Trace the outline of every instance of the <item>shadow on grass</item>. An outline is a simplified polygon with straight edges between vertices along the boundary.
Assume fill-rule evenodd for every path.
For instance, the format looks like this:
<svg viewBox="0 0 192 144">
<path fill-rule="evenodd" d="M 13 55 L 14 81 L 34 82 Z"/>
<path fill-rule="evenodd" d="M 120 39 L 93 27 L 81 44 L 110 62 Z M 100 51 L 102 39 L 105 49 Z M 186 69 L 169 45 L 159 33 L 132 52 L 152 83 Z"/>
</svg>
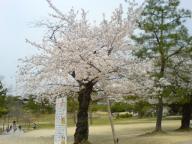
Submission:
<svg viewBox="0 0 192 144">
<path fill-rule="evenodd" d="M 187 129 L 183 129 L 179 128 L 180 129 L 173 130 L 169 131 L 171 130 L 167 131 L 162 130 L 160 131 L 155 131 L 154 129 L 154 131 L 143 133 L 145 134 L 138 135 L 138 137 L 142 137 L 155 136 L 159 136 L 170 135 L 168 134 L 172 135 L 171 132 L 175 132 L 176 135 L 176 132 L 192 132 L 192 128 Z"/>
<path fill-rule="evenodd" d="M 192 132 L 192 128 L 179 128 L 174 131 L 178 132 Z"/>
<path fill-rule="evenodd" d="M 87 141 L 83 141 L 79 144 L 93 144 L 91 142 Z"/>
<path fill-rule="evenodd" d="M 167 135 L 169 133 L 165 131 L 162 130 L 160 131 L 153 130 L 155 131 L 148 132 L 137 136 L 140 137 L 145 137 L 152 136 L 163 135 Z"/>
</svg>

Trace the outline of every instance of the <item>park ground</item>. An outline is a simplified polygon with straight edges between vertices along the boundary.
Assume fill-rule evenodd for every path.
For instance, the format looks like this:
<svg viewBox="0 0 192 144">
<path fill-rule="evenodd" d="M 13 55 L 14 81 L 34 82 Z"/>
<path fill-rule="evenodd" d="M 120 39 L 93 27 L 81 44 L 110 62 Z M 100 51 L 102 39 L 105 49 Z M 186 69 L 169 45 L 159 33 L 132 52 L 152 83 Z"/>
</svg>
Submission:
<svg viewBox="0 0 192 144">
<path fill-rule="evenodd" d="M 115 127 L 117 135 L 119 139 L 119 144 L 192 144 L 192 131 L 179 131 L 177 130 L 180 124 L 180 120 L 164 120 L 163 123 L 163 128 L 165 132 L 156 134 L 150 132 L 154 131 L 155 121 L 154 119 L 121 119 L 119 120 L 115 120 Z M 46 127 L 42 125 L 42 127 L 35 130 L 30 130 L 27 132 L 19 136 L 0 136 L 0 144 L 53 144 L 54 128 L 52 127 Z M 111 125 L 107 124 L 107 120 L 101 120 L 103 121 L 97 120 L 99 121 L 94 121 L 94 124 L 90 126 L 90 135 L 89 139 L 92 144 L 113 144 L 113 143 L 110 126 Z M 73 136 L 75 129 L 74 125 L 70 125 L 68 129 L 68 137 L 69 135 L 68 142 L 70 144 L 72 144 L 73 140 Z"/>
</svg>

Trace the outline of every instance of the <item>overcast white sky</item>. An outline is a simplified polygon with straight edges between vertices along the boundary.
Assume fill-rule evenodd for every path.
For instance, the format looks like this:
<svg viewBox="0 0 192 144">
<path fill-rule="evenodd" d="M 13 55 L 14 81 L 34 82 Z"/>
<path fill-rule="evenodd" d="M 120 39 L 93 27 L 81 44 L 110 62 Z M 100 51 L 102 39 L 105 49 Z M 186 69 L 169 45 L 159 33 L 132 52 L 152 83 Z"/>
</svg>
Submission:
<svg viewBox="0 0 192 144">
<path fill-rule="evenodd" d="M 18 59 L 32 54 L 35 52 L 34 49 L 25 43 L 25 37 L 33 41 L 40 41 L 43 32 L 41 28 L 37 28 L 33 27 L 33 24 L 40 20 L 48 18 L 48 13 L 51 13 L 51 10 L 45 0 L 0 0 L 0 80 L 2 75 L 4 78 L 4 83 L 9 87 L 15 87 L 15 78 L 16 68 L 18 63 Z M 124 0 L 52 0 L 53 2 L 61 11 L 66 12 L 72 8 L 79 9 L 83 8 L 89 11 L 89 19 L 99 21 L 102 17 L 102 13 L 105 13 L 108 17 L 114 8 L 118 7 L 120 3 L 124 3 Z M 181 0 L 181 6 L 188 9 L 192 10 L 192 0 Z M 192 23 L 188 21 L 188 27 L 191 28 Z M 138 3 L 142 3 L 143 0 L 137 0 Z"/>
</svg>

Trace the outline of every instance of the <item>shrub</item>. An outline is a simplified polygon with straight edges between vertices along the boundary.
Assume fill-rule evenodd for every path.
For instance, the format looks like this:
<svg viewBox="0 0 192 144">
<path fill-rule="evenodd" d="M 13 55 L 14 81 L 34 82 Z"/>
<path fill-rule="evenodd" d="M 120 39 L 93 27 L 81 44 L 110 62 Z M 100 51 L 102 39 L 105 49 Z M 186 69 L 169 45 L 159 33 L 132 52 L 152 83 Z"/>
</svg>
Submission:
<svg viewBox="0 0 192 144">
<path fill-rule="evenodd" d="M 122 113 L 124 114 L 118 113 L 116 117 L 117 119 L 120 118 L 129 118 L 133 116 L 132 114 L 128 113 Z"/>
</svg>

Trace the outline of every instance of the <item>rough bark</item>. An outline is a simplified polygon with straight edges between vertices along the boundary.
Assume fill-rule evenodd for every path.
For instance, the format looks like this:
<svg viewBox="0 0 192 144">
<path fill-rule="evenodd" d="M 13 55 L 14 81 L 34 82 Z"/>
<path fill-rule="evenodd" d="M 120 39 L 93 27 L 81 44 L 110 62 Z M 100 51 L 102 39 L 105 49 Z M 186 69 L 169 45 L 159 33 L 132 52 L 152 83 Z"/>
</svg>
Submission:
<svg viewBox="0 0 192 144">
<path fill-rule="evenodd" d="M 80 88 L 78 99 L 79 105 L 79 106 L 77 118 L 76 130 L 74 136 L 74 144 L 82 144 L 80 143 L 84 142 L 88 141 L 89 130 L 88 117 L 88 110 L 91 98 L 91 95 L 93 87 L 94 84 L 91 82 L 88 83 L 83 85 Z"/>
<path fill-rule="evenodd" d="M 190 122 L 192 109 L 192 105 L 190 103 L 186 103 L 182 105 L 182 116 L 181 125 L 180 129 L 189 129 L 190 127 Z"/>
<path fill-rule="evenodd" d="M 162 97 L 160 97 L 159 100 L 157 108 L 157 114 L 156 127 L 155 131 L 162 131 L 162 124 L 163 110 L 163 104 Z"/>
</svg>

